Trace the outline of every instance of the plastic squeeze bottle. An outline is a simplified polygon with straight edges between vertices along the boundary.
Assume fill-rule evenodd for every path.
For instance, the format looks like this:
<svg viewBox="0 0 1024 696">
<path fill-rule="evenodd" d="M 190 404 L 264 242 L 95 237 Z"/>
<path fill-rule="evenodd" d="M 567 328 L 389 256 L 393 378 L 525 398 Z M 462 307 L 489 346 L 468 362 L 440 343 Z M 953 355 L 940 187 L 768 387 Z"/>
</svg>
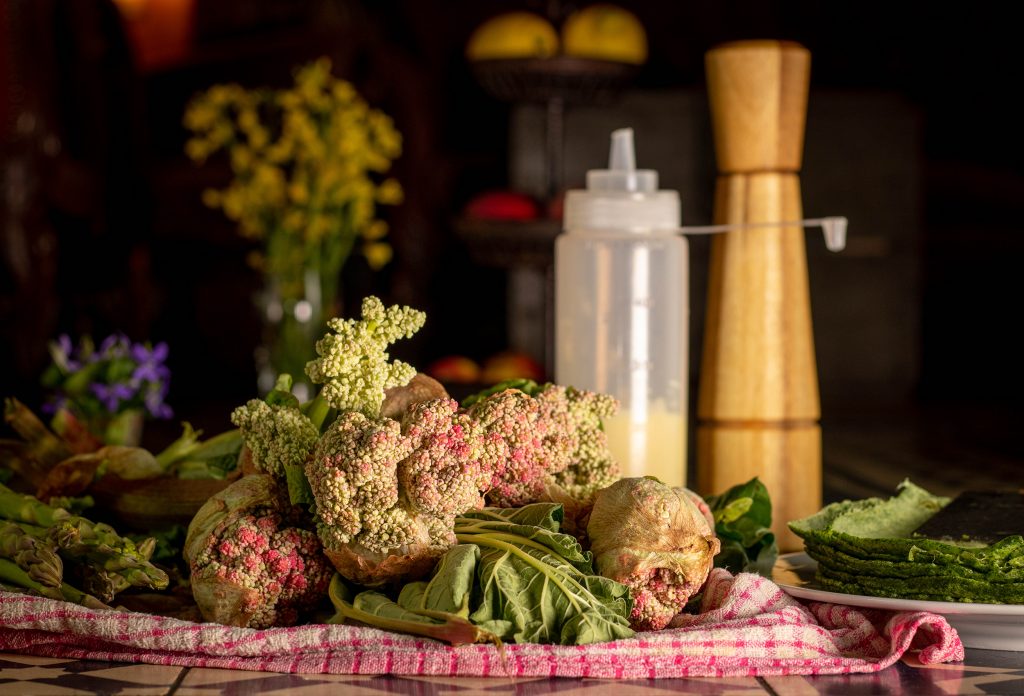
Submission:
<svg viewBox="0 0 1024 696">
<path fill-rule="evenodd" d="M 658 189 L 658 172 L 636 169 L 632 128 L 612 132 L 609 169 L 588 171 L 586 190 L 569 190 L 565 199 L 564 231 L 555 244 L 555 378 L 558 383 L 609 394 L 619 399 L 619 412 L 604 423 L 611 449 L 626 476 L 654 476 L 671 485 L 686 484 L 687 380 L 688 376 L 688 243 L 680 233 L 680 206 L 678 192 Z"/>
</svg>

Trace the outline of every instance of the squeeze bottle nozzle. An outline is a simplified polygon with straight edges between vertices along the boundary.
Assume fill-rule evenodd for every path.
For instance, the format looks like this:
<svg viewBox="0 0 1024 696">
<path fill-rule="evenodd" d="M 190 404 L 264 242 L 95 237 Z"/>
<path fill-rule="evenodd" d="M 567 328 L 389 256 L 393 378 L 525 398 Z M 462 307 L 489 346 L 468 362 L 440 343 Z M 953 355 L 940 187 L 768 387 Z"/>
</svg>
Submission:
<svg viewBox="0 0 1024 696">
<path fill-rule="evenodd" d="M 623 128 L 612 131 L 608 170 L 592 170 L 587 173 L 587 188 L 591 190 L 647 193 L 657 191 L 658 187 L 658 174 L 654 170 L 636 170 L 634 144 L 632 128 Z"/>
</svg>

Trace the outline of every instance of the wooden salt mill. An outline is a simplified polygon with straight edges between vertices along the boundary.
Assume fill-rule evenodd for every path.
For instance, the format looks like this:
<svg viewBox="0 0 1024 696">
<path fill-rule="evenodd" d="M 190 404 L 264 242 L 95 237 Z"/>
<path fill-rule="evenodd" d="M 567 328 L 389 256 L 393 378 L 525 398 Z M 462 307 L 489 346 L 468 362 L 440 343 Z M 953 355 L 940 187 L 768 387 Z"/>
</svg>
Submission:
<svg viewBox="0 0 1024 696">
<path fill-rule="evenodd" d="M 804 232 L 800 226 L 743 228 L 712 237 L 705 335 L 697 412 L 697 487 L 704 493 L 717 493 L 757 476 L 767 485 L 773 504 L 773 527 L 781 550 L 801 550 L 803 544 L 785 527 L 787 522 L 816 512 L 821 506 L 821 454 L 820 407 L 811 320 Z M 796 43 L 776 41 L 745 41 L 719 45 L 705 55 L 711 115 L 719 173 L 715 190 L 714 215 L 716 223 L 768 223 L 803 220 L 798 171 L 801 167 L 810 67 L 810 51 Z"/>
</svg>

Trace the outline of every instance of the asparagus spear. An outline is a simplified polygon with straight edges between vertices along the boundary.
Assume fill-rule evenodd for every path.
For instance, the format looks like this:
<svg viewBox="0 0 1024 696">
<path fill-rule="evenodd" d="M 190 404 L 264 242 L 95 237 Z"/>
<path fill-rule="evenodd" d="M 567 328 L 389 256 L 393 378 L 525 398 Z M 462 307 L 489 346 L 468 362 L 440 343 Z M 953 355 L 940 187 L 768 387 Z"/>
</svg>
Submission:
<svg viewBox="0 0 1024 696">
<path fill-rule="evenodd" d="M 57 587 L 48 587 L 32 579 L 28 574 L 14 562 L 5 558 L 0 558 L 0 582 L 21 588 L 31 590 L 44 597 L 72 602 L 91 608 L 102 609 L 108 609 L 112 608 L 96 598 L 66 583 L 62 583 Z"/>
<path fill-rule="evenodd" d="M 14 522 L 2 522 L 0 526 L 0 558 L 5 558 L 12 561 L 25 571 L 31 579 L 43 585 L 56 588 L 61 585 L 63 574 L 63 565 L 55 547 L 31 535 Z"/>
<path fill-rule="evenodd" d="M 45 538 L 54 543 L 67 560 L 73 560 L 108 573 L 123 576 L 123 581 L 112 582 L 111 586 L 136 586 L 163 590 L 170 583 L 167 574 L 149 563 L 156 542 L 145 541 L 138 547 L 129 539 L 121 537 L 112 527 L 103 523 L 95 523 L 83 517 L 70 515 L 66 510 L 49 506 L 31 496 L 21 495 L 0 484 L 0 516 L 45 530 Z"/>
</svg>

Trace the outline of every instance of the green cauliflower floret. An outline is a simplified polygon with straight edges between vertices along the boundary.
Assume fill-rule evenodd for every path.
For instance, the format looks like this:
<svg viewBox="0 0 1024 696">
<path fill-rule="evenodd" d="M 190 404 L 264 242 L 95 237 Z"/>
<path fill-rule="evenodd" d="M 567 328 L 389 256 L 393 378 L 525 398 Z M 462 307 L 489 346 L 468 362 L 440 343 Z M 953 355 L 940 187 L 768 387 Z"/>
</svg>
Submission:
<svg viewBox="0 0 1024 696">
<path fill-rule="evenodd" d="M 417 372 L 411 365 L 397 360 L 389 362 L 388 345 L 403 337 L 409 338 L 424 325 L 426 313 L 404 306 L 393 306 L 386 308 L 377 297 L 364 298 L 362 305 L 362 320 L 333 318 L 327 323 L 331 331 L 316 343 L 316 351 L 319 357 L 307 363 L 306 372 L 313 383 L 322 385 L 320 396 L 338 411 L 358 411 L 369 417 L 377 417 L 385 397 L 385 389 L 406 385 Z"/>
<path fill-rule="evenodd" d="M 262 472 L 280 477 L 284 475 L 286 466 L 302 466 L 313 451 L 319 436 L 318 428 L 297 407 L 286 405 L 271 405 L 262 400 L 254 399 L 235 409 L 231 415 L 231 422 L 239 428 L 246 445 L 250 451 L 254 465 Z"/>
</svg>

